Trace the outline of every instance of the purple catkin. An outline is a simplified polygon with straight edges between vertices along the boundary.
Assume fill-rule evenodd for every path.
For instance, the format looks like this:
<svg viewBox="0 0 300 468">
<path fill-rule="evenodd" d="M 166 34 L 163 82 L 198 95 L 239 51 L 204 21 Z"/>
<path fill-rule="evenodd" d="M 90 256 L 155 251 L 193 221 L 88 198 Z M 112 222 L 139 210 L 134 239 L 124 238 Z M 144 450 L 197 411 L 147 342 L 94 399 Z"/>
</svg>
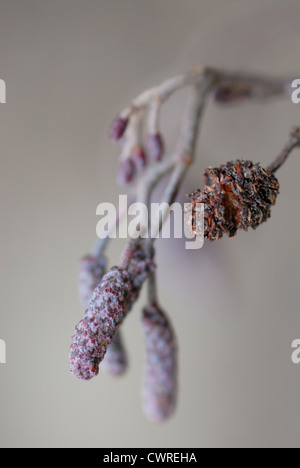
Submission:
<svg viewBox="0 0 300 468">
<path fill-rule="evenodd" d="M 122 160 L 119 162 L 118 175 L 119 180 L 122 185 L 126 185 L 133 181 L 135 177 L 137 169 L 135 162 L 130 158 L 126 158 L 128 159 Z"/>
<path fill-rule="evenodd" d="M 177 389 L 177 348 L 175 335 L 163 311 L 155 305 L 149 305 L 143 310 L 142 326 L 145 337 L 146 345 L 146 365 L 142 396 L 144 410 L 147 416 L 155 422 L 161 422 L 171 416 L 174 411 L 176 405 Z"/>
<path fill-rule="evenodd" d="M 132 151 L 132 155 L 131 156 L 133 163 L 134 163 L 137 170 L 138 171 L 142 170 L 146 165 L 147 164 L 147 160 L 146 155 L 142 147 L 138 146 L 135 146 Z"/>
<path fill-rule="evenodd" d="M 131 309 L 139 294 L 142 284 L 148 275 L 154 268 L 154 264 L 150 255 L 145 255 L 142 250 L 137 250 L 133 257 L 129 270 L 114 267 L 103 277 L 102 281 L 97 287 L 93 293 L 92 298 L 86 311 L 84 319 L 80 321 L 76 328 L 72 338 L 72 344 L 70 350 L 70 369 L 72 373 L 82 380 L 90 380 L 99 373 L 99 365 L 106 353 L 108 347 L 111 343 L 121 323 Z"/>
<path fill-rule="evenodd" d="M 135 252 L 132 259 L 130 264 L 129 271 L 132 275 L 133 279 L 133 291 L 138 295 L 141 288 L 144 282 L 149 275 L 155 271 L 155 265 L 153 261 L 154 255 L 154 248 L 147 252 L 141 248 L 138 248 Z"/>
<path fill-rule="evenodd" d="M 114 267 L 103 277 L 102 281 L 95 290 L 84 318 L 76 327 L 72 339 L 72 344 L 70 350 L 70 369 L 72 373 L 82 380 L 89 380 L 99 374 L 99 365 L 105 355 L 107 348 L 111 343 L 114 336 L 120 324 L 131 307 L 132 299 L 132 275 L 126 270 Z"/>
<path fill-rule="evenodd" d="M 128 124 L 128 118 L 123 118 L 119 116 L 117 116 L 114 120 L 111 125 L 109 134 L 111 139 L 114 140 L 119 140 L 124 134 Z"/>
<path fill-rule="evenodd" d="M 150 158 L 154 161 L 160 161 L 164 155 L 164 142 L 160 133 L 155 133 L 157 134 L 148 134 L 147 139 L 147 147 Z"/>
<path fill-rule="evenodd" d="M 91 255 L 87 255 L 80 260 L 79 271 L 79 292 L 81 301 L 84 308 L 87 309 L 88 307 L 94 291 L 101 281 L 105 273 L 106 261 L 104 257 L 95 257 Z M 106 354 L 102 363 L 101 368 L 112 375 L 121 375 L 127 370 L 127 358 L 120 331 L 118 331 L 112 340 L 112 341 L 108 347 Z"/>
</svg>

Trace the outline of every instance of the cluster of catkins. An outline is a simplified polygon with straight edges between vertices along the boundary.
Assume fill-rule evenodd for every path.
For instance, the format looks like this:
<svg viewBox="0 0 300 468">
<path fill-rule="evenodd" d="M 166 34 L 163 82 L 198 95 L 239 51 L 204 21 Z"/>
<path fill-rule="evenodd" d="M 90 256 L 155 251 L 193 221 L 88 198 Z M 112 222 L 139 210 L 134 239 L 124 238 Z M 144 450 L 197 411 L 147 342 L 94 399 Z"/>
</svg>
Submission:
<svg viewBox="0 0 300 468">
<path fill-rule="evenodd" d="M 76 327 L 70 350 L 70 371 L 81 380 L 89 380 L 98 375 L 100 363 L 102 368 L 114 375 L 122 375 L 127 368 L 127 359 L 119 328 L 125 318 L 138 298 L 142 286 L 147 277 L 154 271 L 153 250 L 146 252 L 138 247 L 134 253 L 128 268 L 115 267 L 105 274 L 105 261 L 102 257 L 98 258 L 89 255 L 83 258 L 80 263 L 79 288 L 82 303 L 86 309 L 85 316 Z M 143 403 L 144 409 L 149 418 L 158 422 L 163 420 L 170 416 L 175 408 L 176 392 L 176 343 L 174 333 L 163 311 L 155 304 L 150 304 L 143 310 L 142 324 L 146 345 L 146 365 L 143 392 Z"/>
<path fill-rule="evenodd" d="M 87 381 L 98 375 L 102 368 L 113 375 L 120 375 L 125 372 L 128 362 L 121 335 L 120 326 L 137 300 L 144 282 L 149 278 L 155 284 L 154 249 L 141 239 L 130 245 L 120 264 L 106 272 L 106 262 L 102 255 L 98 256 L 88 255 L 80 261 L 79 291 L 85 314 L 75 329 L 70 350 L 70 370 L 77 378 Z M 202 67 L 195 67 L 187 75 L 175 77 L 141 95 L 133 101 L 131 105 L 115 118 L 110 130 L 110 137 L 121 142 L 121 151 L 119 162 L 119 180 L 123 185 L 131 184 L 146 166 L 151 172 L 151 164 L 158 167 L 165 154 L 165 146 L 158 124 L 161 104 L 176 91 L 184 86 L 194 83 L 194 77 L 201 80 L 201 93 L 193 93 L 203 104 L 208 93 L 214 90 L 215 101 L 224 104 L 248 98 L 259 98 L 282 95 L 287 83 L 243 75 L 232 75 L 207 69 L 205 74 Z M 300 146 L 300 129 L 296 128 L 292 133 L 290 141 L 278 158 L 266 169 L 247 160 L 238 160 L 222 165 L 218 168 L 210 167 L 204 173 L 204 190 L 195 190 L 189 195 L 190 201 L 188 224 L 197 235 L 199 225 L 198 218 L 199 205 L 204 206 L 204 238 L 212 241 L 222 238 L 225 233 L 232 238 L 239 229 L 255 228 L 269 218 L 279 192 L 279 184 L 274 174 L 286 159 L 293 148 Z M 175 408 L 177 392 L 177 346 L 174 332 L 165 314 L 156 301 L 154 291 L 142 313 L 142 327 L 146 345 L 146 361 L 142 395 L 144 411 L 152 421 L 160 422 L 171 416 Z M 200 107 L 189 104 L 183 127 L 184 137 L 179 137 L 181 153 L 169 158 L 174 163 L 167 191 L 168 195 L 177 193 L 183 173 L 182 167 L 186 160 L 192 161 Z M 146 113 L 146 139 L 143 145 L 143 121 Z M 164 174 L 163 165 L 158 172 L 158 177 Z"/>
<path fill-rule="evenodd" d="M 122 150 L 119 163 L 119 179 L 121 183 L 126 185 L 133 181 L 137 174 L 147 165 L 148 157 L 151 161 L 158 162 L 163 158 L 165 151 L 165 146 L 162 136 L 157 127 L 156 120 L 152 119 L 153 123 L 147 135 L 145 148 L 140 140 L 139 131 L 133 132 L 133 137 L 125 134 L 129 122 L 129 118 L 123 118 L 119 116 L 114 120 L 110 130 L 110 138 L 113 140 L 124 140 L 122 143 Z M 131 124 L 133 120 L 133 115 L 131 118 Z"/>
</svg>

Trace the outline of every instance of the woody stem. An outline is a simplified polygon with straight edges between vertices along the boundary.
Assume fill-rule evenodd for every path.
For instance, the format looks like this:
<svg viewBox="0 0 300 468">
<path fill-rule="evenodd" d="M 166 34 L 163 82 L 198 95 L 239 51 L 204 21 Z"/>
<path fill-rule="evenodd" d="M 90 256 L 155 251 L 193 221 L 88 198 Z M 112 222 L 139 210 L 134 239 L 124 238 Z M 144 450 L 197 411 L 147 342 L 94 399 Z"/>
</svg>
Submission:
<svg viewBox="0 0 300 468">
<path fill-rule="evenodd" d="M 274 173 L 282 166 L 287 159 L 290 154 L 295 148 L 300 146 L 300 128 L 297 127 L 292 131 L 290 140 L 289 141 L 280 154 L 272 164 L 268 166 L 267 170 Z"/>
</svg>

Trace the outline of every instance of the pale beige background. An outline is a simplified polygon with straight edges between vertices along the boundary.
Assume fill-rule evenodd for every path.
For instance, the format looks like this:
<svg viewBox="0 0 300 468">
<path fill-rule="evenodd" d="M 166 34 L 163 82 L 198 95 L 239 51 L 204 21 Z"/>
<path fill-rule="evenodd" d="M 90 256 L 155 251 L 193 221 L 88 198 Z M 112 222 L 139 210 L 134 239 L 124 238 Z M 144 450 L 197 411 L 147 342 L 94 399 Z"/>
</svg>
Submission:
<svg viewBox="0 0 300 468">
<path fill-rule="evenodd" d="M 155 426 L 146 420 L 140 408 L 140 386 L 143 362 L 143 343 L 139 326 L 139 304 L 123 326 L 131 363 L 129 373 L 118 382 L 103 374 L 90 383 L 79 382 L 68 372 L 68 350 L 74 325 L 82 315 L 77 296 L 77 260 L 94 242 L 96 221 L 95 208 L 100 201 L 117 201 L 115 178 L 117 148 L 107 140 L 108 126 L 113 116 L 138 92 L 197 63 L 272 73 L 293 73 L 299 78 L 300 2 L 296 0 L 7 0 L 0 0 L 0 77 L 7 82 L 7 104 L 0 106 L 1 169 L 0 173 L 1 229 L 0 336 L 7 342 L 7 365 L 0 365 L 0 447 L 259 447 L 300 446 L 300 368 L 291 363 L 291 342 L 300 336 L 299 299 L 299 241 L 300 157 L 296 152 L 280 172 L 281 194 L 270 221 L 256 232 L 240 233 L 237 238 L 207 245 L 199 252 L 185 252 L 182 242 L 164 241 L 158 247 L 161 300 L 174 322 L 180 344 L 180 399 L 177 415 L 165 425 Z M 183 193 L 202 184 L 202 171 L 208 164 L 218 164 L 239 156 L 268 164 L 285 141 L 292 125 L 300 123 L 300 107 L 287 100 L 273 102 L 264 106 L 249 104 L 226 111 L 211 106 L 207 113 L 198 152 L 198 160 L 183 189 Z M 183 98 L 179 95 L 164 112 L 169 149 L 175 140 Z M 117 262 L 122 245 L 118 242 L 110 247 L 111 264 Z"/>
</svg>

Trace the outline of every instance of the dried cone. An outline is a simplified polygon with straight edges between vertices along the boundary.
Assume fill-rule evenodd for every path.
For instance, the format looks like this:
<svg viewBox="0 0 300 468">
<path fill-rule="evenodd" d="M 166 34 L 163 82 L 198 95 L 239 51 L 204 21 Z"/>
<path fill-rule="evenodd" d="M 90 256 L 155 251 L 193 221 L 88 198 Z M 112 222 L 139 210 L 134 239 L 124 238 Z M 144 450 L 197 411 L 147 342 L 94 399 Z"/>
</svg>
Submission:
<svg viewBox="0 0 300 468">
<path fill-rule="evenodd" d="M 79 271 L 79 292 L 81 301 L 84 308 L 87 309 L 88 307 L 94 291 L 101 281 L 105 273 L 106 261 L 104 257 L 95 257 L 91 255 L 87 255 L 80 260 Z M 102 363 L 101 368 L 113 376 L 120 376 L 127 370 L 127 357 L 120 331 L 118 330 L 107 349 L 107 351 Z"/>
<path fill-rule="evenodd" d="M 176 405 L 177 387 L 177 349 L 175 335 L 164 313 L 155 305 L 150 305 L 143 310 L 142 326 L 145 337 L 146 347 L 146 365 L 142 397 L 144 410 L 147 416 L 154 422 L 162 422 L 173 414 Z"/>
<path fill-rule="evenodd" d="M 274 174 L 264 169 L 258 164 L 254 164 L 250 161 L 238 160 L 235 162 L 230 162 L 217 168 L 208 167 L 204 174 L 204 181 L 206 185 L 203 190 L 197 190 L 191 193 L 189 197 L 193 205 L 193 217 L 195 217 L 197 203 L 205 203 L 204 218 L 204 238 L 212 241 L 222 238 L 224 233 L 233 238 L 239 228 L 247 231 L 249 227 L 255 229 L 262 223 L 266 221 L 271 215 L 271 206 L 275 204 L 277 196 L 279 192 L 279 183 Z M 196 219 L 192 218 L 193 225 L 195 225 Z"/>
</svg>

